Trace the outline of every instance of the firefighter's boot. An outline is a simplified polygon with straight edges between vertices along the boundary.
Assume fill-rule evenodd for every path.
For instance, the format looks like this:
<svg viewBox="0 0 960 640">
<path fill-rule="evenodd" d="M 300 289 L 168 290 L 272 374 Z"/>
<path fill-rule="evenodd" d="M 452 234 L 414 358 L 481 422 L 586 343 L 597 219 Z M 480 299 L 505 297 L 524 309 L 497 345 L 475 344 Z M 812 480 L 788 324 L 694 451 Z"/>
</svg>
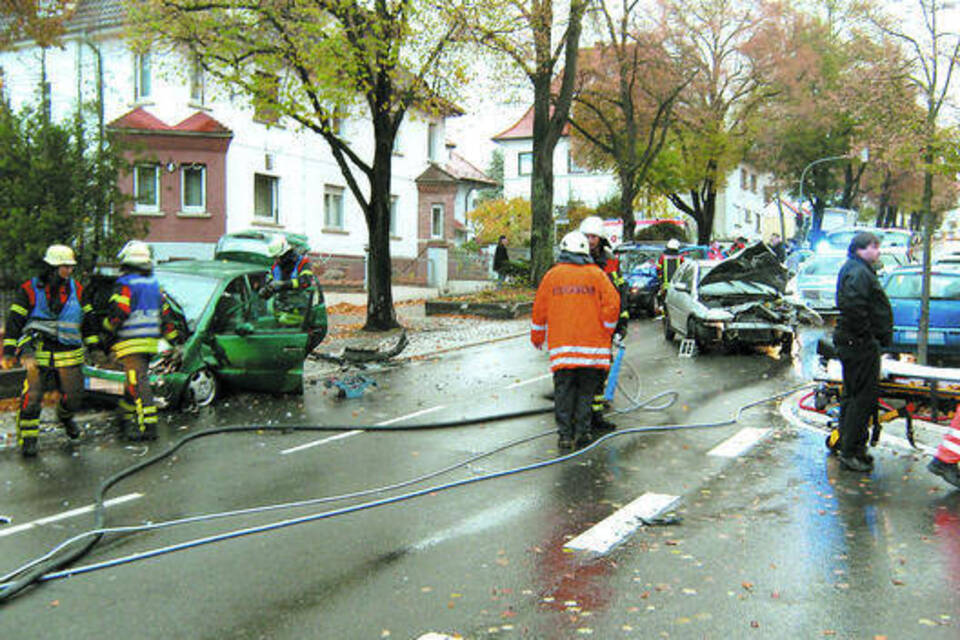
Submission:
<svg viewBox="0 0 960 640">
<path fill-rule="evenodd" d="M 958 488 L 960 488 L 960 470 L 956 464 L 950 464 L 942 461 L 935 456 L 928 465 L 928 470 Z"/>
</svg>

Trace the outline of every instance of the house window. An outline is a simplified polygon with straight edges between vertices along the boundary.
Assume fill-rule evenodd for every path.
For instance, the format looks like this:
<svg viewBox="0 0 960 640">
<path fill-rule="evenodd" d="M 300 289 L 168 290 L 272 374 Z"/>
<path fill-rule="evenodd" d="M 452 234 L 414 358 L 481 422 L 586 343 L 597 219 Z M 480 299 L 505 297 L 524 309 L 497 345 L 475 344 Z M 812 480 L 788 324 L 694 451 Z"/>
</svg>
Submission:
<svg viewBox="0 0 960 640">
<path fill-rule="evenodd" d="M 751 174 L 750 179 L 750 191 L 754 193 L 757 193 L 757 175 L 755 174 Z"/>
<path fill-rule="evenodd" d="M 428 156 L 430 161 L 435 162 L 439 162 L 439 147 L 440 149 L 439 133 L 440 129 L 438 123 L 430 123 L 428 126 Z"/>
<path fill-rule="evenodd" d="M 521 176 L 531 175 L 533 166 L 533 152 L 522 152 L 518 154 L 518 175 Z"/>
<path fill-rule="evenodd" d="M 324 229 L 342 230 L 344 226 L 343 191 L 342 187 L 330 186 L 325 186 L 324 199 Z"/>
<path fill-rule="evenodd" d="M 181 169 L 181 211 L 188 213 L 206 213 L 205 195 L 206 167 L 202 165 L 194 164 L 192 165 L 184 165 Z"/>
<path fill-rule="evenodd" d="M 389 235 L 394 237 L 398 236 L 397 222 L 398 204 L 398 196 L 392 195 L 390 199 L 389 220 Z"/>
<path fill-rule="evenodd" d="M 748 183 L 747 173 L 745 169 L 740 169 L 740 191 L 746 191 Z"/>
<path fill-rule="evenodd" d="M 134 172 L 134 186 L 135 208 L 135 212 L 159 212 L 159 166 L 155 165 L 136 165 Z"/>
<path fill-rule="evenodd" d="M 277 108 L 277 103 L 279 96 L 279 80 L 276 75 L 257 70 L 256 77 L 254 107 L 254 120 L 266 124 L 275 124 L 279 118 Z"/>
<path fill-rule="evenodd" d="M 143 101 L 150 98 L 152 94 L 151 58 L 150 53 L 135 54 L 134 61 L 134 100 L 137 102 Z"/>
<path fill-rule="evenodd" d="M 203 105 L 205 100 L 205 78 L 203 68 L 198 57 L 194 57 L 191 68 L 190 79 L 190 100 L 192 104 Z"/>
<path fill-rule="evenodd" d="M 444 206 L 445 205 L 437 203 L 432 205 L 431 210 L 431 238 L 443 238 Z"/>
<path fill-rule="evenodd" d="M 255 174 L 254 181 L 254 214 L 255 218 L 265 221 L 278 222 L 278 178 L 271 176 L 260 174 Z"/>
<path fill-rule="evenodd" d="M 581 174 L 586 173 L 586 169 L 585 169 L 577 164 L 571 150 L 568 150 L 567 154 L 568 158 L 568 173 L 573 174 Z"/>
</svg>

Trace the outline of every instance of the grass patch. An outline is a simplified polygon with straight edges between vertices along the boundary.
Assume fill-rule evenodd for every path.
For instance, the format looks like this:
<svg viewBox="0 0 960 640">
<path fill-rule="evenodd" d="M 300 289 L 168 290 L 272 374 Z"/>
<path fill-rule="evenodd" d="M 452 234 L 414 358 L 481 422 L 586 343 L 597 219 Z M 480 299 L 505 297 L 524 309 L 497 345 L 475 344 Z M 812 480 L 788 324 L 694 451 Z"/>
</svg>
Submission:
<svg viewBox="0 0 960 640">
<path fill-rule="evenodd" d="M 509 304 L 527 302 L 533 301 L 536 293 L 535 289 L 524 287 L 507 286 L 500 288 L 492 288 L 466 294 L 455 296 L 446 296 L 437 298 L 438 301 L 453 302 L 482 303 L 505 303 Z"/>
</svg>

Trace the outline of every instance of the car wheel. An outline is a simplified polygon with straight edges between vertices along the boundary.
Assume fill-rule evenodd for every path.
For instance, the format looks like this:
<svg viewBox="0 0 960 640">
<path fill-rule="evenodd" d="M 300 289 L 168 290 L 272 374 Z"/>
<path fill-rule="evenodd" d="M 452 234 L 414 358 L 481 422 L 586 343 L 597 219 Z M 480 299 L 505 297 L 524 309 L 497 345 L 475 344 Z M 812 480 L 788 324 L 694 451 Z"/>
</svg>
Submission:
<svg viewBox="0 0 960 640">
<path fill-rule="evenodd" d="M 647 310 L 651 318 L 656 317 L 660 312 L 659 303 L 656 296 L 652 296 L 649 304 Z"/>
<path fill-rule="evenodd" d="M 702 353 L 706 353 L 710 345 L 705 341 L 698 337 L 696 320 L 692 317 L 688 317 L 687 332 L 685 337 L 689 339 L 693 339 L 698 351 Z"/>
<path fill-rule="evenodd" d="M 197 408 L 204 407 L 212 404 L 218 395 L 219 383 L 215 375 L 209 368 L 203 367 L 191 375 L 187 381 L 184 392 L 185 398 L 185 403 L 188 407 Z"/>
<path fill-rule="evenodd" d="M 675 336 L 675 332 L 671 325 L 669 317 L 665 309 L 662 318 L 665 341 L 672 342 Z"/>
</svg>

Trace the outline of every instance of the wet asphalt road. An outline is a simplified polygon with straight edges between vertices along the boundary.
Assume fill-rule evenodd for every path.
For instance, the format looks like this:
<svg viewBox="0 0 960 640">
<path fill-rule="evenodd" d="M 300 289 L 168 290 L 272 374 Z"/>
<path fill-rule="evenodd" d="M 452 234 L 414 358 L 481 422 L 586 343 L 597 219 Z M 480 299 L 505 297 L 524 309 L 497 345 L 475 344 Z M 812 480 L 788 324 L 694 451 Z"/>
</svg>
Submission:
<svg viewBox="0 0 960 640">
<path fill-rule="evenodd" d="M 107 497 L 127 500 L 108 509 L 108 525 L 133 524 L 350 493 L 416 478 L 520 438 L 547 434 L 402 490 L 109 538 L 78 564 L 114 559 L 212 535 L 328 511 L 427 487 L 436 489 L 406 501 L 189 549 L 45 584 L 0 607 L 0 636 L 7 638 L 137 637 L 142 638 L 418 638 L 431 631 L 480 638 L 758 637 L 951 638 L 959 636 L 960 496 L 924 470 L 926 460 L 896 449 L 876 451 L 878 470 L 868 477 L 844 472 L 825 453 L 822 434 L 789 424 L 772 403 L 747 411 L 738 425 L 694 430 L 618 435 L 562 464 L 442 491 L 438 485 L 557 458 L 550 415 L 441 430 L 358 433 L 350 429 L 419 413 L 405 422 L 430 422 L 549 406 L 541 395 L 550 388 L 546 356 L 517 338 L 371 374 L 379 383 L 360 400 L 338 400 L 321 385 L 308 386 L 303 398 L 236 395 L 197 415 L 167 415 L 152 454 L 183 434 L 216 425 L 260 423 L 343 424 L 347 430 L 337 433 L 237 434 L 215 436 L 192 443 L 171 458 L 119 484 Z M 0 529 L 0 571 L 5 572 L 90 526 L 92 517 L 82 514 L 24 528 L 34 521 L 89 504 L 98 481 L 145 456 L 147 449 L 118 442 L 107 427 L 71 446 L 59 436 L 45 436 L 39 459 L 25 462 L 13 451 L 0 452 L 0 513 L 14 520 Z M 730 417 L 741 404 L 782 391 L 805 380 L 810 348 L 793 360 L 780 360 L 776 353 L 712 354 L 683 360 L 663 341 L 658 322 L 640 320 L 631 329 L 625 383 L 641 384 L 643 396 L 675 388 L 681 397 L 669 410 L 618 416 L 621 427 L 719 421 Z M 677 496 L 680 524 L 642 527 L 606 555 L 565 551 L 564 544 L 647 492 Z M 723 458 L 706 454 L 745 427 L 772 429 L 767 438 L 739 457 Z"/>
</svg>

